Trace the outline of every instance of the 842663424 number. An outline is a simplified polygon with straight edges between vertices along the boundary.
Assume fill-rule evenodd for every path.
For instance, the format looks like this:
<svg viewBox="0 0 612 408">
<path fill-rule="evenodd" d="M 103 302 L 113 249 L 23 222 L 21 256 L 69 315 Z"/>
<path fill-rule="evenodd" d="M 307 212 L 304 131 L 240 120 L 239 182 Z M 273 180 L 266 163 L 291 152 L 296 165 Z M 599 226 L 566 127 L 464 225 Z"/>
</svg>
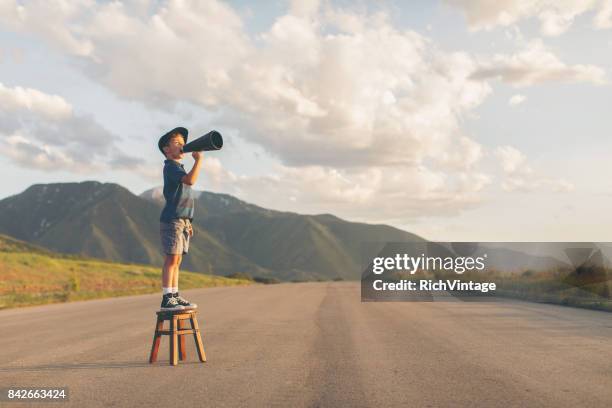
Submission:
<svg viewBox="0 0 612 408">
<path fill-rule="evenodd" d="M 0 401 L 32 401 L 36 400 L 43 401 L 45 400 L 50 401 L 57 401 L 68 400 L 68 389 L 65 387 L 31 387 L 33 388 L 25 387 L 4 387 L 6 388 L 1 388 Z"/>
</svg>

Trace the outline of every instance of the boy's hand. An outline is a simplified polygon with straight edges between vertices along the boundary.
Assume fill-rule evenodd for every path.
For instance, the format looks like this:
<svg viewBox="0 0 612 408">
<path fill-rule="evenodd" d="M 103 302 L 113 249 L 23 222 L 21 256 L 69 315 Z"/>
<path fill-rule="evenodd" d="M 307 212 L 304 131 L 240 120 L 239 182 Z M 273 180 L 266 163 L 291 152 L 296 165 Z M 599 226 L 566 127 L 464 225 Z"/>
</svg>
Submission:
<svg viewBox="0 0 612 408">
<path fill-rule="evenodd" d="M 191 222 L 188 227 L 187 231 L 189 235 L 189 237 L 192 237 L 193 235 L 193 228 Z"/>
<path fill-rule="evenodd" d="M 203 154 L 200 152 L 192 152 L 192 156 L 195 161 L 191 171 L 181 178 L 181 182 L 188 185 L 194 185 L 197 180 L 200 171 L 203 163 L 202 160 Z"/>
</svg>

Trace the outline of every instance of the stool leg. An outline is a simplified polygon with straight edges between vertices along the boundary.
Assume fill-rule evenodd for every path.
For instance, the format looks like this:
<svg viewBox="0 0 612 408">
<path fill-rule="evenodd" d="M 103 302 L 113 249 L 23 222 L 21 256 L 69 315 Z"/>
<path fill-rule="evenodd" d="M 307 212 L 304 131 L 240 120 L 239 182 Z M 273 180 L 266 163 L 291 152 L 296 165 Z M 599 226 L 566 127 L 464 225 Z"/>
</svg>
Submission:
<svg viewBox="0 0 612 408">
<path fill-rule="evenodd" d="M 206 357 L 201 337 L 196 316 L 196 314 L 192 313 L 190 318 L 191 326 L 194 331 L 194 338 L 199 359 L 202 362 L 206 362 Z"/>
<path fill-rule="evenodd" d="M 179 334 L 178 338 L 179 340 L 178 342 L 179 360 L 183 361 L 186 360 L 186 353 L 185 340 L 184 335 Z M 184 320 L 179 318 L 178 323 L 178 329 L 181 330 L 185 328 Z"/>
<path fill-rule="evenodd" d="M 178 364 L 177 357 L 178 354 L 177 349 L 177 331 L 176 333 L 177 327 L 177 317 L 173 316 L 171 321 L 170 334 L 170 365 L 174 366 Z"/>
<path fill-rule="evenodd" d="M 163 330 L 163 320 L 159 315 L 157 318 L 156 327 L 153 340 L 150 356 L 149 363 L 153 363 L 157 360 L 157 356 L 161 338 L 160 331 Z"/>
</svg>

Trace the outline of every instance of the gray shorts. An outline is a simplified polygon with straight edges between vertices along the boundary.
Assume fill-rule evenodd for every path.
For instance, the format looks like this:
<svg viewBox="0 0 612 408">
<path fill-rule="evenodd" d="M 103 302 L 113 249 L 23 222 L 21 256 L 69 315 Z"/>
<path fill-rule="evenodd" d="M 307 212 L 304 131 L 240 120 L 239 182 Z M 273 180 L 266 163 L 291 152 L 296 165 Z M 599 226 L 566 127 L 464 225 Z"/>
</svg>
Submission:
<svg viewBox="0 0 612 408">
<path fill-rule="evenodd" d="M 188 229 L 191 224 L 188 219 L 175 219 L 168 223 L 164 222 L 160 222 L 160 233 L 162 249 L 165 254 L 186 254 L 188 253 L 190 238 L 188 231 Z"/>
</svg>

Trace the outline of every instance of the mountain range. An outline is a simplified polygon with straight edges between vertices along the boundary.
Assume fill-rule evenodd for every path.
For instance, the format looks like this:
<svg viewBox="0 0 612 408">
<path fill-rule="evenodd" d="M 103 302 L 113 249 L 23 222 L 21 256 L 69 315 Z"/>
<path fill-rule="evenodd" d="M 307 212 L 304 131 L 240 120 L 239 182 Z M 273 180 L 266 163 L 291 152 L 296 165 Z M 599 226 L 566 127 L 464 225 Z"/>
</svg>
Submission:
<svg viewBox="0 0 612 408">
<path fill-rule="evenodd" d="M 329 214 L 308 215 L 266 209 L 229 195 L 204 191 L 197 193 L 193 237 L 188 255 L 183 257 L 182 269 L 208 274 L 227 275 L 242 273 L 266 279 L 299 280 L 359 279 L 367 260 L 372 258 L 372 247 L 363 243 L 428 242 L 420 236 L 387 225 L 350 222 Z M 161 266 L 163 262 L 159 234 L 159 216 L 164 203 L 161 188 L 153 188 L 137 196 L 118 184 L 87 181 L 78 183 L 34 184 L 19 194 L 0 200 L 0 233 L 51 251 L 119 262 Z M 502 270 L 519 271 L 526 266 L 533 270 L 568 266 L 569 262 L 562 243 L 487 243 L 488 265 Z M 600 246 L 602 255 L 612 260 L 612 247 Z M 587 256 L 592 250 L 574 250 L 573 257 Z"/>
<path fill-rule="evenodd" d="M 389 226 L 350 222 L 330 214 L 308 215 L 266 209 L 243 201 L 229 195 L 200 191 L 196 203 L 193 237 L 188 255 L 183 257 L 182 268 L 193 271 L 221 275 L 244 273 L 255 276 L 285 280 L 346 279 L 360 279 L 361 242 L 424 241 L 420 236 Z M 163 259 L 159 241 L 159 216 L 164 203 L 160 188 L 148 190 L 138 196 L 118 184 L 88 181 L 77 183 L 35 184 L 19 194 L 0 200 L 0 233 L 58 252 L 92 257 L 121 262 L 149 264 L 161 266 Z"/>
</svg>

